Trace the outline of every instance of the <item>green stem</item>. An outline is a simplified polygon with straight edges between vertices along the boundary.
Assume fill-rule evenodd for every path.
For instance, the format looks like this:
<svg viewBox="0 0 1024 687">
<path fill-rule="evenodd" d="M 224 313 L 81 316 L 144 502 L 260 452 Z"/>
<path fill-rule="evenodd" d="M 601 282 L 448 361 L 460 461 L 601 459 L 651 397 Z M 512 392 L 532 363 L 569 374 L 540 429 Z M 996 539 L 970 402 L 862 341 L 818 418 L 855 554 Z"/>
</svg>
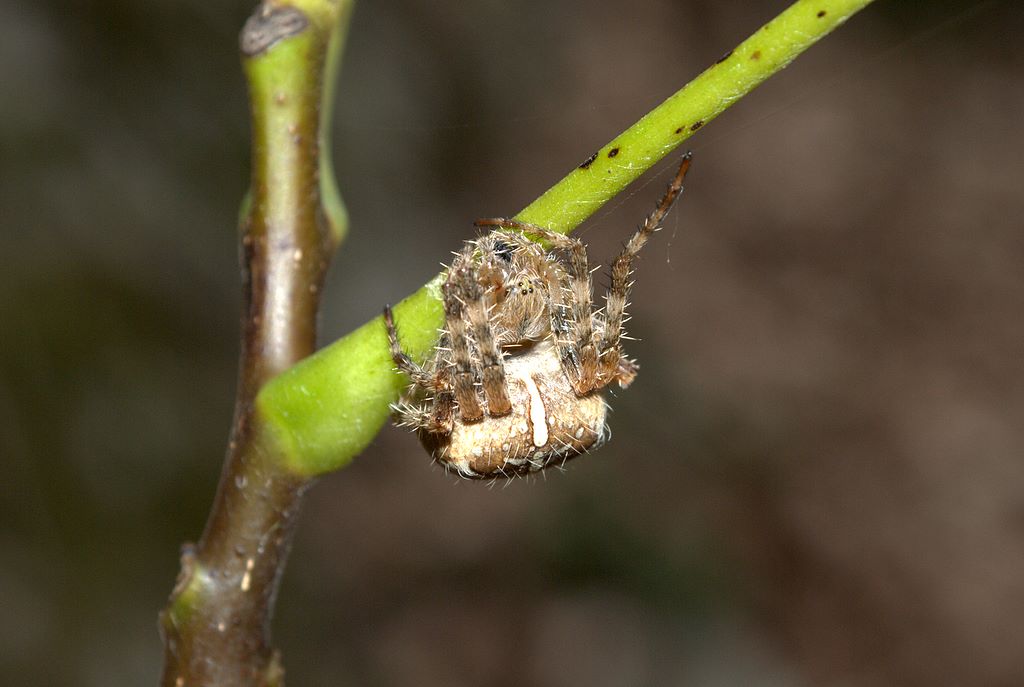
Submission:
<svg viewBox="0 0 1024 687">
<path fill-rule="evenodd" d="M 330 257 L 345 232 L 344 210 L 333 179 L 324 175 L 330 166 L 324 124 L 330 121 L 331 100 L 324 95 L 333 81 L 352 0 L 267 0 L 257 8 L 241 33 L 242 60 L 249 87 L 252 122 L 252 183 L 242 211 L 243 325 L 242 353 L 231 441 L 207 524 L 197 546 L 185 546 L 180 577 L 160 618 L 166 653 L 162 683 L 166 687 L 207 685 L 268 687 L 282 684 L 282 669 L 270 642 L 270 623 L 275 599 L 308 477 L 285 469 L 287 452 L 280 433 L 255 410 L 255 394 L 271 379 L 314 351 L 320 290 Z"/>
<path fill-rule="evenodd" d="M 799 0 L 575 169 L 517 215 L 518 219 L 562 232 L 571 231 L 616 194 L 730 106 L 862 8 L 872 0 Z M 269 382 L 257 397 L 258 410 L 286 448 L 288 468 L 300 475 L 314 475 L 343 467 L 369 443 L 387 420 L 390 405 L 406 381 L 393 370 L 382 320 L 378 317 Z M 437 278 L 394 308 L 406 351 L 417 358 L 429 354 L 443 320 Z"/>
<path fill-rule="evenodd" d="M 324 152 L 320 156 L 320 199 L 330 231 L 336 246 L 341 244 L 347 235 L 349 224 L 349 217 L 338 188 L 331 152 L 334 95 L 337 81 L 337 75 L 348 32 L 347 29 L 355 0 L 345 0 L 336 4 L 338 15 L 335 24 L 341 28 L 331 32 L 328 44 L 322 83 L 322 101 L 324 105 L 320 110 L 319 133 L 319 150 Z"/>
</svg>

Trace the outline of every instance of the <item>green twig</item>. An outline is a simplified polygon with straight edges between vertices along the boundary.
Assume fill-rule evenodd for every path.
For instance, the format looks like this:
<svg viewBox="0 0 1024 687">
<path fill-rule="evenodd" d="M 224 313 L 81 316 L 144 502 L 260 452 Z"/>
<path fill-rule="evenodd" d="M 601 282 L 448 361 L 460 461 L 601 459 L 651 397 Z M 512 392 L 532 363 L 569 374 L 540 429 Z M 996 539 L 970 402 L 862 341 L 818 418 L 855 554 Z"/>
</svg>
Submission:
<svg viewBox="0 0 1024 687">
<path fill-rule="evenodd" d="M 241 214 L 244 301 L 242 353 L 232 436 L 216 496 L 203 534 L 197 545 L 185 547 L 179 580 L 160 619 L 165 648 L 163 687 L 214 685 L 224 687 L 281 685 L 284 674 L 271 645 L 269 629 L 277 587 L 284 568 L 302 495 L 310 479 L 285 469 L 287 455 L 277 431 L 255 409 L 254 397 L 267 381 L 314 352 L 319 294 L 329 260 L 345 232 L 345 212 L 331 174 L 326 144 L 331 101 L 323 95 L 331 91 L 352 0 L 265 0 L 247 22 L 241 36 L 242 61 L 249 87 L 252 122 L 252 185 Z"/>
<path fill-rule="evenodd" d="M 616 138 L 609 142 L 516 216 L 520 220 L 568 233 L 616 194 L 731 105 L 846 20 L 872 0 L 799 0 Z M 287 466 L 298 475 L 314 475 L 343 467 L 367 446 L 387 419 L 390 407 L 405 381 L 394 371 L 381 318 L 376 318 L 270 382 L 257 397 L 258 411 L 286 448 Z M 440 275 L 394 308 L 399 321 L 405 350 L 415 357 L 427 355 L 444 320 L 439 297 Z"/>
</svg>

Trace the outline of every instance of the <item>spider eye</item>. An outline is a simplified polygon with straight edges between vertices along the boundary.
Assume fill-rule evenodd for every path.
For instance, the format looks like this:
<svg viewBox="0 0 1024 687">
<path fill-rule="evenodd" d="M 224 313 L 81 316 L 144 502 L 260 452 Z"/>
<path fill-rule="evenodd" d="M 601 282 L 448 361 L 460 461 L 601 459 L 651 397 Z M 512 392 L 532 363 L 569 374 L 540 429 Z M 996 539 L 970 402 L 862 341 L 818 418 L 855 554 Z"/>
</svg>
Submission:
<svg viewBox="0 0 1024 687">
<path fill-rule="evenodd" d="M 495 242 L 495 250 L 494 248 L 495 255 L 507 263 L 510 263 L 515 249 L 513 245 L 500 240 Z"/>
</svg>

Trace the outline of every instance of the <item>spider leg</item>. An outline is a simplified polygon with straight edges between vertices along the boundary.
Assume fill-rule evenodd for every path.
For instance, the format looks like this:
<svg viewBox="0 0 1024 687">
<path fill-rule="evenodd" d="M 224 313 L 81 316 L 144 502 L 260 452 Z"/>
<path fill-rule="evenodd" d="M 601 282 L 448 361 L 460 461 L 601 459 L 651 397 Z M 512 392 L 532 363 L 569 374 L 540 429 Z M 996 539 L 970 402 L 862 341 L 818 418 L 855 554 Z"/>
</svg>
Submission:
<svg viewBox="0 0 1024 687">
<path fill-rule="evenodd" d="M 468 319 L 481 361 L 481 376 L 484 395 L 490 416 L 503 416 L 511 411 L 511 402 L 508 395 L 503 360 L 495 339 L 484 301 L 484 293 L 476 271 L 471 268 L 472 246 L 467 244 L 459 269 L 452 272 L 449 280 L 455 280 L 461 292 L 465 315 Z"/>
<path fill-rule="evenodd" d="M 452 382 L 451 367 L 447 361 L 439 363 L 435 359 L 435 364 L 438 368 L 435 374 L 439 383 L 432 399 L 431 421 L 427 429 L 432 432 L 437 432 L 449 434 L 453 431 L 455 412 L 455 399 Z M 451 350 L 450 333 L 443 330 L 437 345 L 438 351 L 447 351 Z"/>
<path fill-rule="evenodd" d="M 413 382 L 414 386 L 433 392 L 431 409 L 409 402 L 415 395 L 404 396 L 398 403 L 392 406 L 399 418 L 399 424 L 436 433 L 448 433 L 452 432 L 454 419 L 453 408 L 454 401 L 449 381 L 444 373 L 439 370 L 432 374 L 416 363 L 401 350 L 397 331 L 390 306 L 384 306 L 384 321 L 388 336 L 392 358 L 400 371 L 406 373 Z M 446 345 L 447 334 L 438 345 Z"/>
<path fill-rule="evenodd" d="M 623 371 L 621 363 L 623 358 L 620 345 L 629 290 L 632 284 L 629 280 L 634 259 L 652 234 L 660 229 L 665 218 L 682 191 L 685 177 L 691 163 L 691 154 L 687 153 L 683 157 L 680 167 L 665 194 L 652 212 L 629 240 L 611 266 L 611 283 L 606 298 L 605 325 L 599 344 L 600 373 L 608 382 L 615 378 L 628 384 L 635 372 L 629 376 L 630 365 Z"/>
<path fill-rule="evenodd" d="M 446 326 L 450 336 L 451 349 L 454 367 L 453 376 L 453 392 L 463 421 L 472 421 L 482 419 L 483 413 L 474 385 L 474 376 L 471 352 L 466 323 L 466 306 L 460 284 L 467 279 L 466 275 L 473 276 L 468 266 L 472 258 L 472 247 L 468 246 L 457 257 L 450 268 L 448 277 L 443 288 L 443 296 L 446 322 Z"/>
<path fill-rule="evenodd" d="M 558 321 L 552 312 L 553 326 L 561 335 L 568 334 L 570 338 L 567 342 L 560 336 L 555 336 L 563 364 L 577 394 L 583 395 L 602 385 L 598 383 L 598 357 L 592 318 L 592 280 L 585 245 L 578 239 L 561 234 L 539 226 L 512 219 L 495 218 L 476 221 L 477 226 L 496 226 L 519 229 L 526 234 L 536 236 L 548 242 L 556 249 L 564 250 L 569 255 L 569 300 L 570 320 L 566 327 L 560 297 L 555 305 Z"/>
<path fill-rule="evenodd" d="M 636 361 L 630 359 L 624 356 L 620 355 L 619 363 L 616 377 L 621 387 L 625 388 L 629 386 L 635 378 L 638 373 L 639 367 Z"/>
<path fill-rule="evenodd" d="M 453 430 L 454 426 L 454 413 L 455 397 L 451 390 L 447 389 L 437 392 L 434 398 L 429 424 L 425 427 L 429 432 L 450 434 Z"/>
<path fill-rule="evenodd" d="M 430 410 L 424 406 L 401 401 L 391 406 L 394 417 L 395 425 L 402 427 L 407 427 L 415 429 L 427 428 L 431 425 Z"/>
<path fill-rule="evenodd" d="M 447 386 L 437 376 L 430 373 L 411 359 L 401 348 L 396 327 L 390 306 L 385 305 L 383 315 L 384 323 L 387 332 L 391 356 L 397 368 L 402 372 L 409 376 L 415 385 L 428 390 L 439 390 Z"/>
<path fill-rule="evenodd" d="M 438 393 L 432 400 L 430 406 L 420 403 L 401 401 L 391 406 L 392 410 L 395 415 L 395 423 L 399 426 L 409 427 L 415 430 L 421 430 L 434 434 L 451 434 L 454 428 L 454 405 L 453 396 L 450 390 Z"/>
</svg>

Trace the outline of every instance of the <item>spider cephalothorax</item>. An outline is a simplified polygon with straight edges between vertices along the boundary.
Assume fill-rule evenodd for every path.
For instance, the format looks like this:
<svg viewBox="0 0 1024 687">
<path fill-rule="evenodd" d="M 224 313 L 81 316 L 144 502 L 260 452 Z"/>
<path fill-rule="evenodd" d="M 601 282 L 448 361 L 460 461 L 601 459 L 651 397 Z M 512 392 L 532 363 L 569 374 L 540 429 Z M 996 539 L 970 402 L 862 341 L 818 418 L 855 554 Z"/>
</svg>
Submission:
<svg viewBox="0 0 1024 687">
<path fill-rule="evenodd" d="M 392 356 L 399 370 L 409 375 L 412 384 L 404 400 L 394 406 L 398 424 L 413 427 L 436 460 L 467 478 L 511 476 L 539 470 L 599 446 L 605 439 L 607 406 L 600 391 L 615 381 L 624 388 L 634 379 L 638 366 L 622 352 L 623 326 L 633 260 L 653 232 L 657 231 L 680 192 L 691 159 L 688 153 L 664 196 L 611 265 L 611 281 L 603 310 L 593 308 L 591 275 L 585 246 L 577 239 L 511 219 L 478 220 L 477 225 L 498 228 L 476 240 L 467 242 L 451 264 L 443 290 L 446 323 L 433 355 L 421 367 L 402 352 L 390 308 L 384 310 Z M 551 250 L 527 238 L 544 240 Z"/>
</svg>

